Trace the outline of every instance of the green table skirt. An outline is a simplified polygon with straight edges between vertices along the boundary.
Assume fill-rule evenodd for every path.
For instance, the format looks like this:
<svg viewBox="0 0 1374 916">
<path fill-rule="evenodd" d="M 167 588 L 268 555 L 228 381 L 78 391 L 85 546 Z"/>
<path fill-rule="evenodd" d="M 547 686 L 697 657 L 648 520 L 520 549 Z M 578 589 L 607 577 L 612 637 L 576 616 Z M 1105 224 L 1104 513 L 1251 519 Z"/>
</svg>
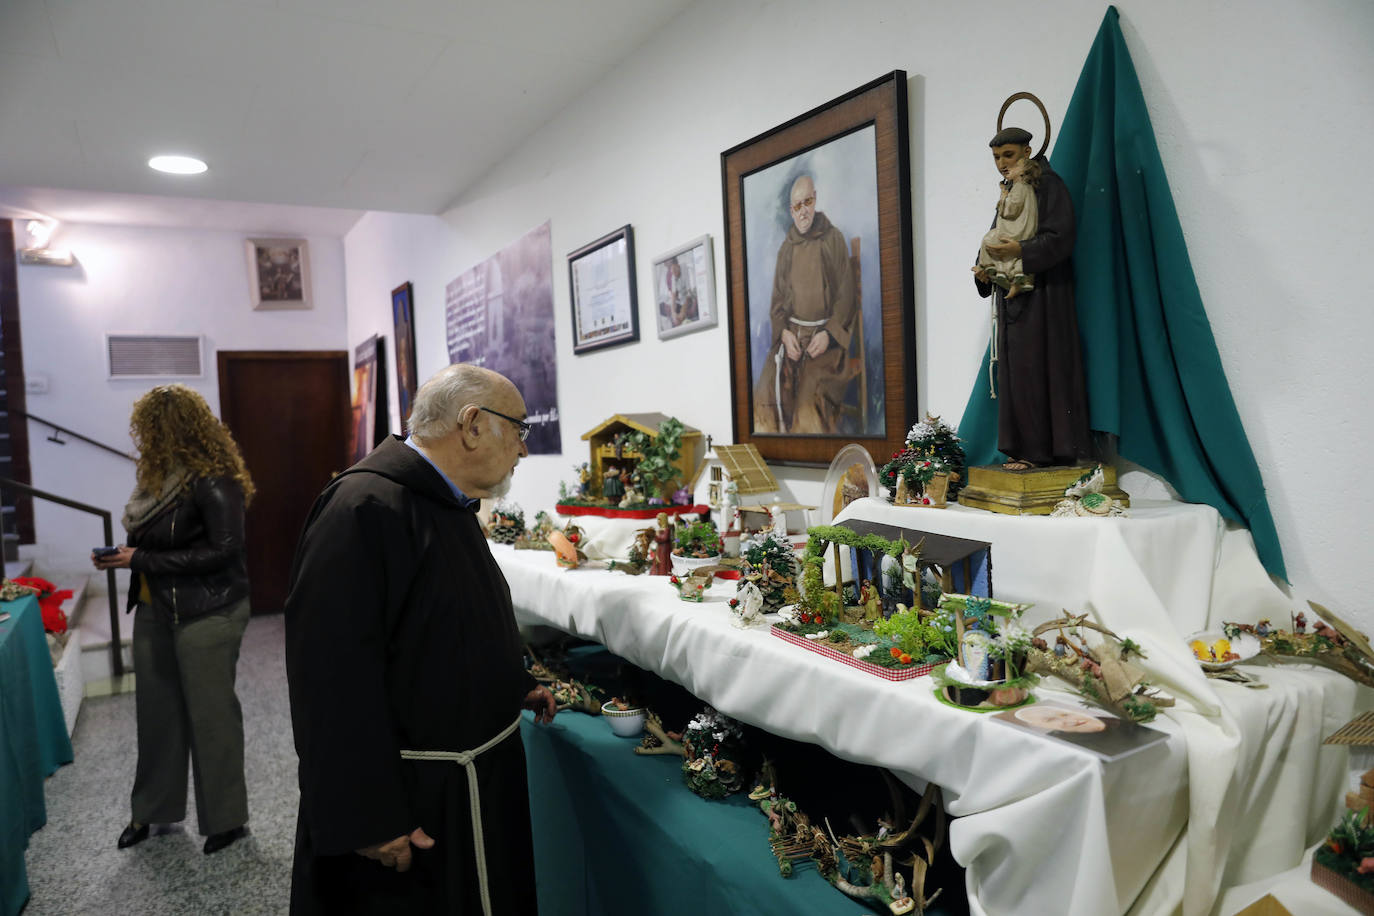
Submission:
<svg viewBox="0 0 1374 916">
<path fill-rule="evenodd" d="M 24 856 L 30 834 L 47 823 L 43 780 L 59 766 L 74 759 L 37 602 L 30 596 L 11 602 L 0 602 L 0 610 L 10 613 L 10 619 L 0 623 L 0 916 L 11 916 L 22 908 L 29 895 Z"/>
<path fill-rule="evenodd" d="M 540 916 L 614 916 L 632 914 L 699 916 L 859 913 L 865 906 L 835 889 L 808 863 L 798 866 L 791 879 L 781 877 L 768 843 L 768 819 L 743 794 L 714 802 L 695 795 L 682 783 L 680 756 L 636 756 L 637 740 L 615 737 L 604 719 L 566 710 L 549 726 L 534 725 L 527 712 L 521 729 L 528 760 Z"/>
</svg>

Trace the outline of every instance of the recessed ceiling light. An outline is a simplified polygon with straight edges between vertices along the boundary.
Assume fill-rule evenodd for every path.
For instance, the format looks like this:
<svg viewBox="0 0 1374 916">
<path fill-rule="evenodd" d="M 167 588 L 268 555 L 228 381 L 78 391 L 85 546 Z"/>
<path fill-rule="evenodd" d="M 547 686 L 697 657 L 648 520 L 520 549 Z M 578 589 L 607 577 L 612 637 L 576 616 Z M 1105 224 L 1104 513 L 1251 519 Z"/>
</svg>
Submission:
<svg viewBox="0 0 1374 916">
<path fill-rule="evenodd" d="M 149 168 L 166 173 L 183 175 L 198 174 L 205 172 L 209 166 L 203 161 L 193 157 L 178 155 L 159 155 L 151 158 L 148 162 Z"/>
</svg>

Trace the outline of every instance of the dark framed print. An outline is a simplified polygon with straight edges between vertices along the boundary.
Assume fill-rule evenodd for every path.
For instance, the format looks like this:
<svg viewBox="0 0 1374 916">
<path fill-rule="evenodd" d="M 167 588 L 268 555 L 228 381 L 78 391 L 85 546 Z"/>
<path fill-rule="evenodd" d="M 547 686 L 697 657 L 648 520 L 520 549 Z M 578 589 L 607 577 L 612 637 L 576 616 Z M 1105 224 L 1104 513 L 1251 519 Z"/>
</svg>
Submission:
<svg viewBox="0 0 1374 916">
<path fill-rule="evenodd" d="M 659 339 L 665 339 L 716 326 L 718 322 L 715 297 L 715 284 L 711 237 L 708 233 L 656 258 L 653 263 L 653 282 Z"/>
<path fill-rule="evenodd" d="M 573 327 L 574 353 L 579 354 L 609 346 L 639 340 L 639 331 L 632 227 L 627 225 L 569 254 L 568 258 Z"/>
<path fill-rule="evenodd" d="M 722 153 L 732 403 L 735 443 L 753 443 L 764 457 L 777 463 L 826 466 L 849 441 L 859 443 L 880 461 L 900 449 L 916 414 L 914 284 L 906 72 L 897 70 Z"/>
<path fill-rule="evenodd" d="M 418 388 L 413 313 L 413 285 L 407 281 L 391 291 L 396 357 L 396 375 L 399 415 L 402 430 L 408 431 L 408 417 Z"/>
<path fill-rule="evenodd" d="M 250 300 L 254 310 L 297 309 L 311 309 L 310 266 L 307 241 L 303 239 L 246 239 L 245 243 L 249 269 Z"/>
</svg>

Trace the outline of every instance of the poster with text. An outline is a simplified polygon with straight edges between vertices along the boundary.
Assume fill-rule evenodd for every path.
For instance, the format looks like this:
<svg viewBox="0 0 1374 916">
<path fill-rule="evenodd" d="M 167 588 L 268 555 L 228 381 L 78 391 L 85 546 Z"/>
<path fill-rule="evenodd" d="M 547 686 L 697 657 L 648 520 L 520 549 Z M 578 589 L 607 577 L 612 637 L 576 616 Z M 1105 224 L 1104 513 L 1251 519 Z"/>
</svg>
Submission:
<svg viewBox="0 0 1374 916">
<path fill-rule="evenodd" d="M 468 362 L 497 371 L 511 380 L 523 394 L 532 428 L 527 444 L 530 454 L 557 454 L 562 451 L 557 400 L 557 380 L 552 279 L 553 261 L 550 223 L 546 222 L 484 261 L 466 271 L 445 286 L 445 309 L 447 345 L 450 363 Z"/>
</svg>

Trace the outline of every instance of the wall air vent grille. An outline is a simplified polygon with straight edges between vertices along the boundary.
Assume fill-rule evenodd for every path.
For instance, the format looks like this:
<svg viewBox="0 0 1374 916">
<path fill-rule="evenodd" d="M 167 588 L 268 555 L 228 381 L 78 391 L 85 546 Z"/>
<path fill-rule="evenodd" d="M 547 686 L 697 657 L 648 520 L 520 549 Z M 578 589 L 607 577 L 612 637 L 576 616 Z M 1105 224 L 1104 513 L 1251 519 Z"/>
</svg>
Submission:
<svg viewBox="0 0 1374 916">
<path fill-rule="evenodd" d="M 202 335 L 107 334 L 107 353 L 110 378 L 137 379 L 187 377 L 199 377 L 203 376 L 202 361 Z"/>
</svg>

